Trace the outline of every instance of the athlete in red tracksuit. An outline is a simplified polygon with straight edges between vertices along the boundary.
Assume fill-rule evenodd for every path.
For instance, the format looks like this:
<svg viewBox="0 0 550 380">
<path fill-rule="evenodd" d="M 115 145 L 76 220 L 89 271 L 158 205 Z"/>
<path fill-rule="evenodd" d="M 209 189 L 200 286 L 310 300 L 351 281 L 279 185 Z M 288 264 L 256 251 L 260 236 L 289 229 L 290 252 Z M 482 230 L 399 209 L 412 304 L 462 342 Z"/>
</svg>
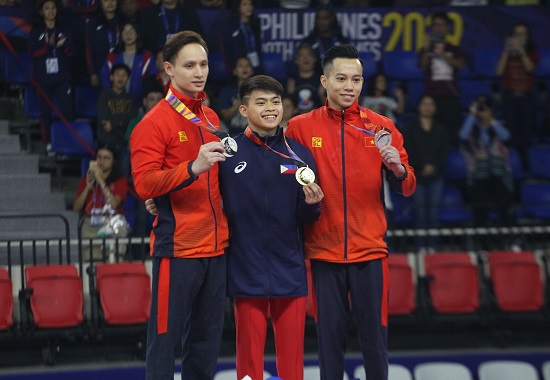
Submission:
<svg viewBox="0 0 550 380">
<path fill-rule="evenodd" d="M 153 292 L 147 342 L 146 375 L 148 380 L 174 379 L 174 350 L 182 343 L 182 379 L 212 379 L 215 371 L 222 337 L 225 304 L 226 266 L 224 250 L 228 245 L 228 228 L 218 184 L 218 162 L 225 160 L 223 144 L 203 124 L 219 125 L 219 119 L 213 111 L 201 104 L 202 93 L 208 72 L 207 48 L 203 38 L 194 32 L 185 31 L 176 34 L 167 41 L 163 51 L 165 69 L 171 78 L 170 91 L 166 98 L 148 112 L 134 130 L 130 139 L 132 172 L 136 190 L 143 199 L 153 198 L 157 209 L 157 214 L 151 235 L 151 252 L 153 264 Z M 187 119 L 172 105 L 182 104 L 200 119 L 201 126 Z"/>
<path fill-rule="evenodd" d="M 350 45 L 341 45 L 329 49 L 324 56 L 321 83 L 327 91 L 327 100 L 324 106 L 290 120 L 286 134 L 306 146 L 312 153 L 317 165 L 319 184 L 325 195 L 322 204 L 323 211 L 318 221 L 305 227 L 305 256 L 310 259 L 317 300 L 318 319 L 317 323 L 321 380 L 341 379 L 344 372 L 344 358 L 347 336 L 347 319 L 350 312 L 348 294 L 351 300 L 351 311 L 357 326 L 367 379 L 387 380 L 388 363 L 387 342 L 387 307 L 389 278 L 386 260 L 388 249 L 384 237 L 387 228 L 383 198 L 383 171 L 388 172 L 388 181 L 392 189 L 406 196 L 412 195 L 416 186 L 416 179 L 403 146 L 403 138 L 391 120 L 359 106 L 358 99 L 363 82 L 362 73 L 363 68 L 356 49 Z M 380 148 L 375 145 L 375 133 L 380 125 L 391 132 L 391 144 Z"/>
</svg>

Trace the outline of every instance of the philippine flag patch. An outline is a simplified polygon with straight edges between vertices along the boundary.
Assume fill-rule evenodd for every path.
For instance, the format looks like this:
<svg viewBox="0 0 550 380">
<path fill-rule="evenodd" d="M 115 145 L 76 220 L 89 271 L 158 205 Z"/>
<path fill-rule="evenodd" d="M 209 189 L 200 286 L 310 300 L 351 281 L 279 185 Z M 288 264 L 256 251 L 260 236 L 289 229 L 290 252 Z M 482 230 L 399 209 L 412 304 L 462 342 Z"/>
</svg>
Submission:
<svg viewBox="0 0 550 380">
<path fill-rule="evenodd" d="M 280 165 L 281 174 L 295 174 L 297 170 L 297 166 L 295 165 Z"/>
</svg>

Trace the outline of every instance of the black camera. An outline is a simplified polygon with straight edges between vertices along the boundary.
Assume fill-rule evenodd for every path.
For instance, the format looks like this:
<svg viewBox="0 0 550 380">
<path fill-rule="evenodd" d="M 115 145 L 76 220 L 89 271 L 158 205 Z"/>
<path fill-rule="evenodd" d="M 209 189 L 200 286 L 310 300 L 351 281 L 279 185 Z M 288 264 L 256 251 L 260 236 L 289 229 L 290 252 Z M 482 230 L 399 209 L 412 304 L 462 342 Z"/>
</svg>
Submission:
<svg viewBox="0 0 550 380">
<path fill-rule="evenodd" d="M 482 112 L 488 110 L 489 108 L 489 107 L 485 99 L 481 99 L 477 101 L 477 103 L 476 108 L 478 112 Z"/>
</svg>

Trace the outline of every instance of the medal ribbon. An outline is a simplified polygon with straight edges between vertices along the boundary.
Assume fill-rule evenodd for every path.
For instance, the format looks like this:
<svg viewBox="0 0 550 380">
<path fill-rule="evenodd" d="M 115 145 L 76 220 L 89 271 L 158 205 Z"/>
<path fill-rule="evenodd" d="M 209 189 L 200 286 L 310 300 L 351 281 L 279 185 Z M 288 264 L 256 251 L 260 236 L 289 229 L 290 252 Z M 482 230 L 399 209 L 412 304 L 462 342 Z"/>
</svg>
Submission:
<svg viewBox="0 0 550 380">
<path fill-rule="evenodd" d="M 217 137 L 221 138 L 229 136 L 229 134 L 219 130 L 208 121 L 206 122 L 203 121 L 196 115 L 182 102 L 172 93 L 171 89 L 169 89 L 165 98 L 166 101 L 179 113 L 185 118 L 194 124 L 206 130 Z"/>
<path fill-rule="evenodd" d="M 364 128 L 360 128 L 336 116 L 335 112 L 331 109 L 327 107 L 327 114 L 331 117 L 339 121 L 343 121 L 346 124 L 350 126 L 363 133 L 373 136 L 375 136 L 378 131 L 384 130 L 391 134 L 391 130 L 386 128 L 381 125 L 374 125 L 367 116 L 367 112 L 365 107 L 358 106 L 360 112 L 360 116 L 364 126 Z"/>
<path fill-rule="evenodd" d="M 307 164 L 292 150 L 287 141 L 285 136 L 283 134 L 283 139 L 287 148 L 289 152 L 290 156 L 275 150 L 266 144 L 255 135 L 248 125 L 244 131 L 244 135 L 250 140 L 258 145 L 262 146 L 275 153 L 282 157 L 292 159 L 298 167 L 307 167 Z"/>
</svg>

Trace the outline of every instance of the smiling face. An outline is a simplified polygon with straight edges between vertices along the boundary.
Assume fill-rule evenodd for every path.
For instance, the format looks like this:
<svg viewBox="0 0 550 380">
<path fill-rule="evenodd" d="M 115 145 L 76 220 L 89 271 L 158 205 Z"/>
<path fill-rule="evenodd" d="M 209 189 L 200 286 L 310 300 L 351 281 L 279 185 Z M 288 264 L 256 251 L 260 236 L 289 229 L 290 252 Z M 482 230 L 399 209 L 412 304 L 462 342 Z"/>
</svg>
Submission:
<svg viewBox="0 0 550 380">
<path fill-rule="evenodd" d="M 256 132 L 261 136 L 267 136 L 275 134 L 283 116 L 283 108 L 281 96 L 273 92 L 269 92 L 262 90 L 254 90 L 251 94 L 245 97 L 244 102 L 240 107 L 239 110 L 242 116 L 248 119 L 248 123 L 251 129 Z"/>
<path fill-rule="evenodd" d="M 321 83 L 327 92 L 328 105 L 333 108 L 338 110 L 347 109 L 358 99 L 363 85 L 362 66 L 358 59 L 350 58 L 335 58 L 331 65 L 325 67 L 325 72 L 321 77 Z"/>
<path fill-rule="evenodd" d="M 209 70 L 207 53 L 203 46 L 197 43 L 190 43 L 182 47 L 172 62 L 164 62 L 164 68 L 166 72 L 171 78 L 171 82 L 175 89 L 185 95 L 192 97 L 197 97 L 198 92 L 203 91 L 205 86 Z"/>
</svg>

